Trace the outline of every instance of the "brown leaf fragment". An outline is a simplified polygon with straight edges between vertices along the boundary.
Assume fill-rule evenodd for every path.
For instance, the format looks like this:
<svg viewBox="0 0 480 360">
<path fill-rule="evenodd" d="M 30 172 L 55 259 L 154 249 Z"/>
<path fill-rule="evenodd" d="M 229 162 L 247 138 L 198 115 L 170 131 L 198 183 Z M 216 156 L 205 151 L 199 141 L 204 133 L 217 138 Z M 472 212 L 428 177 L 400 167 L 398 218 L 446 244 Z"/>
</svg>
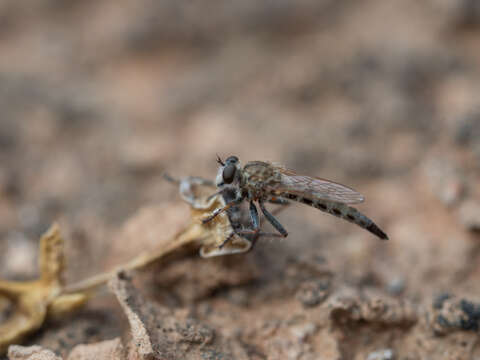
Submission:
<svg viewBox="0 0 480 360">
<path fill-rule="evenodd" d="M 109 284 L 111 290 L 116 296 L 122 308 L 126 315 L 130 325 L 132 337 L 132 343 L 136 351 L 141 359 L 149 359 L 153 357 L 154 351 L 148 331 L 144 323 L 138 313 L 138 307 L 142 305 L 138 303 L 140 299 L 133 296 L 134 289 L 131 283 L 125 279 L 125 275 L 123 272 L 122 275 L 112 279 Z"/>
<path fill-rule="evenodd" d="M 39 303 L 37 307 L 31 307 L 35 304 L 27 304 L 26 302 L 22 302 L 22 306 L 18 308 L 16 312 L 5 322 L 0 327 L 0 354 L 4 354 L 7 350 L 9 345 L 21 342 L 24 337 L 41 326 L 46 316 L 46 305 L 43 303 Z"/>
<path fill-rule="evenodd" d="M 40 260 L 41 276 L 39 280 L 28 282 L 8 282 L 4 281 L 0 282 L 0 296 L 6 297 L 14 304 L 16 311 L 9 319 L 0 326 L 0 353 L 4 353 L 9 345 L 21 341 L 23 337 L 40 327 L 45 319 L 49 302 L 59 294 L 61 282 L 59 276 L 63 267 L 63 240 L 60 235 L 58 226 L 54 224 L 40 240 Z"/>
<path fill-rule="evenodd" d="M 8 350 L 8 356 L 9 360 L 62 360 L 62 358 L 55 355 L 52 351 L 48 350 L 36 345 L 34 346 L 26 347 L 15 345 L 11 345 Z"/>
<path fill-rule="evenodd" d="M 62 277 L 65 266 L 64 243 L 63 239 L 60 234 L 60 230 L 58 224 L 53 224 L 49 230 L 44 234 L 40 240 L 40 252 L 39 256 L 40 274 L 40 280 L 51 287 L 61 285 L 63 281 Z"/>
</svg>

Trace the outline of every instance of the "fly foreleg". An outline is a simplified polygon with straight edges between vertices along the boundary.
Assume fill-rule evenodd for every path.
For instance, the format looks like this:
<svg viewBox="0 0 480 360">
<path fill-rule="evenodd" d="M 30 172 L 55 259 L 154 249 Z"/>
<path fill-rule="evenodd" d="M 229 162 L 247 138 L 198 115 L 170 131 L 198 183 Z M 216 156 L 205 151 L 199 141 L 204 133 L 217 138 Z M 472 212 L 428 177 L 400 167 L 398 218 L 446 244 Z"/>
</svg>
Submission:
<svg viewBox="0 0 480 360">
<path fill-rule="evenodd" d="M 211 221 L 212 220 L 221 213 L 229 209 L 233 206 L 240 204 L 243 200 L 243 197 L 238 197 L 225 205 L 224 207 L 215 209 L 210 216 L 206 217 L 207 218 L 202 219 L 202 223 L 205 224 Z"/>
<path fill-rule="evenodd" d="M 222 249 L 233 237 L 235 233 L 233 231 L 232 233 L 228 235 L 218 247 L 220 248 L 218 249 Z"/>
</svg>

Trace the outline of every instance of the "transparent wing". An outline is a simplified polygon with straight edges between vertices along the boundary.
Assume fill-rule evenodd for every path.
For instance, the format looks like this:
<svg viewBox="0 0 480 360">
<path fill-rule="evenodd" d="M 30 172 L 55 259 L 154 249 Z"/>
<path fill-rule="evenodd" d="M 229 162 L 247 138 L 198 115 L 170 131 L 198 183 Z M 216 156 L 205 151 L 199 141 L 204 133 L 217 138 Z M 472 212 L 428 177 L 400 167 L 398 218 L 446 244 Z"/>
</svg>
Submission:
<svg viewBox="0 0 480 360">
<path fill-rule="evenodd" d="M 311 177 L 297 174 L 292 170 L 279 167 L 276 167 L 277 171 L 281 174 L 281 181 L 271 186 L 273 190 L 280 192 L 284 192 L 300 196 L 314 200 L 316 199 L 321 200 L 332 201 L 347 204 L 354 204 L 364 202 L 364 196 L 352 189 L 344 185 L 320 178 L 316 177 Z"/>
</svg>

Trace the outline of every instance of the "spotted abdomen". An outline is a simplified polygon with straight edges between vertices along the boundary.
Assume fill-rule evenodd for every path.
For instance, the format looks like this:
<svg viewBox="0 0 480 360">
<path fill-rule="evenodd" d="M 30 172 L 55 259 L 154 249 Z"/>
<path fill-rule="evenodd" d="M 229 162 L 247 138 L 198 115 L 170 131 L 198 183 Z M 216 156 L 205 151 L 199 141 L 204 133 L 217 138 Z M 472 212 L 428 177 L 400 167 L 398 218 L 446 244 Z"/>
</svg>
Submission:
<svg viewBox="0 0 480 360">
<path fill-rule="evenodd" d="M 347 205 L 340 203 L 325 201 L 313 200 L 293 194 L 287 193 L 283 193 L 277 195 L 277 196 L 302 203 L 311 206 L 320 210 L 353 223 L 369 231 L 381 239 L 387 240 L 388 236 L 370 219 L 361 213 L 356 209 Z"/>
</svg>

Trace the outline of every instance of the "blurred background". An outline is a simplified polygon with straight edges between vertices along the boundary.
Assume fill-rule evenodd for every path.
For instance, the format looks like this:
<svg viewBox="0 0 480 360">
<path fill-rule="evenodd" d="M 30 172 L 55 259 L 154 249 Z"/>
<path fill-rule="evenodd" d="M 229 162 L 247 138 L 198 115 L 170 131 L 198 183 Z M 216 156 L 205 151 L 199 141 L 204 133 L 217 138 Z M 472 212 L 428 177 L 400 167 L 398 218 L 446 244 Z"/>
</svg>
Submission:
<svg viewBox="0 0 480 360">
<path fill-rule="evenodd" d="M 362 229 L 301 205 L 292 206 L 278 217 L 290 233 L 286 240 L 262 241 L 255 250 L 270 259 L 263 266 L 278 275 L 286 257 L 315 251 L 328 259 L 330 268 L 346 283 L 373 287 L 396 295 L 422 299 L 446 291 L 479 298 L 480 158 L 480 4 L 474 0 L 384 1 L 380 0 L 214 1 L 138 0 L 69 1 L 43 0 L 32 2 L 0 1 L 0 277 L 25 280 L 36 275 L 37 237 L 57 218 L 67 225 L 70 253 L 83 255 L 69 258 L 74 278 L 81 278 L 105 267 L 118 230 L 142 205 L 179 202 L 178 191 L 160 177 L 165 170 L 175 176 L 196 175 L 215 178 L 217 153 L 223 158 L 235 153 L 242 161 L 267 160 L 278 162 L 307 175 L 319 176 L 349 185 L 365 195 L 367 201 L 358 207 L 389 234 L 391 241 L 382 243 Z"/>
</svg>

